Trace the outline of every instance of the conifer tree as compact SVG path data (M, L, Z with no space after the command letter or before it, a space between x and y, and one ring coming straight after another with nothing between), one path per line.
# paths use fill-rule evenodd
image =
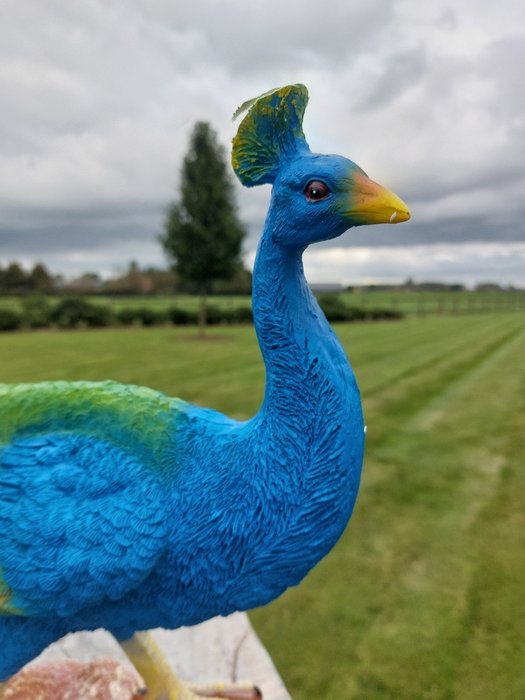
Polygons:
M184 159L181 174L180 199L169 206L161 240L166 253L171 260L180 279L194 286L201 298L199 325L203 334L206 322L206 299L214 281L231 279L241 267L241 248L245 230L237 215L233 184L226 165L224 150L217 140L216 134L207 122L197 122L192 133L188 152Z

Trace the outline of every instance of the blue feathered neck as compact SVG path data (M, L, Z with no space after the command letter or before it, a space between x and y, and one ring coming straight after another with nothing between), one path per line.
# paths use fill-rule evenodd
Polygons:
M341 407L346 404L350 395L358 401L354 376L348 360L339 340L328 323L305 279L302 258L304 249L280 244L277 240L281 228L286 225L270 208L256 258L253 279L253 309L255 328L266 368L266 382L265 395L260 417L272 421L291 420L302 411L315 414L326 387L330 385L334 394L338 395Z

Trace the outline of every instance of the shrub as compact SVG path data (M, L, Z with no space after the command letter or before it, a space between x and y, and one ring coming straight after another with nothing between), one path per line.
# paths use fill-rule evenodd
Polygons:
M111 309L107 306L96 304L89 304L89 308L85 315L84 321L87 326L92 327L105 327L113 325L114 321L114 315Z
M169 317L168 312L164 310L157 310L147 307L136 307L134 308L124 308L119 310L116 315L118 322L124 325L140 324L144 326L151 326L165 323Z
M52 308L48 300L44 297L34 297L24 300L22 303L22 310L23 323L30 328L44 328L51 325L52 313Z
M369 312L359 307L346 307L346 317L342 320L349 322L359 321L366 320L369 316Z
M140 307L135 309L136 319L144 326L149 326L158 325L166 322L167 318L167 312L163 310L157 310L147 307Z
M403 314L399 310L375 308L377 309L364 309L360 307L351 307L346 305L341 297L333 295L324 295L319 297L318 301L326 317L329 322L339 322L344 321L349 322L367 320L391 320L403 318Z
M369 318L373 320L397 320L403 318L404 314L398 310L390 309L383 309L379 308L369 310Z
M137 317L134 309L130 308L124 308L119 310L116 314L116 318L118 322L122 325L132 325L137 322Z
M0 331L9 331L16 330L21 327L22 323L22 319L21 315L14 311L10 309L0 309Z
M231 323L238 323L242 324L253 323L253 315L251 307L238 307L230 310Z
M243 307L239 307L227 309L209 305L207 312L207 325L224 325L245 323L249 323L253 322L253 316L250 308Z
M176 307L172 307L168 312L168 317L172 324L177 325L188 325L197 323L197 313L193 311L190 311Z
M113 315L110 309L106 306L91 303L84 299L71 297L61 300L53 310L51 314L52 321L61 328L75 328L79 326L100 327L111 325L113 319Z
M323 295L318 298L318 302L328 321L333 322L349 320L348 315L349 309L340 297L333 295Z
M216 306L212 305L208 305L207 310L207 315L206 319L207 325L217 325L223 323L227 323L226 316L225 312Z

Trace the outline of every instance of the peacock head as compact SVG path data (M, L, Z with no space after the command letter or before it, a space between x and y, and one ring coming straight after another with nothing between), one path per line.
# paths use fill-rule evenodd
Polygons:
M233 168L243 185L248 187L268 183L273 185L269 215L272 219L271 234L274 240L285 246L304 247L314 242L334 238L353 226L380 223L400 223L410 218L407 205L393 193L371 180L361 168L343 156L314 154L310 151L302 129L302 121L308 98L307 89L301 85L293 85L274 90L244 104L235 113L234 118L243 111L248 110L233 141L232 158Z

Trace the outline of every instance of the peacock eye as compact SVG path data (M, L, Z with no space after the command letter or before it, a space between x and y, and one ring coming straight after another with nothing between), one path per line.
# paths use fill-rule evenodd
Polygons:
M330 194L330 190L326 184L321 181L313 180L308 183L304 191L306 198L310 201L316 201L321 200L325 198Z

